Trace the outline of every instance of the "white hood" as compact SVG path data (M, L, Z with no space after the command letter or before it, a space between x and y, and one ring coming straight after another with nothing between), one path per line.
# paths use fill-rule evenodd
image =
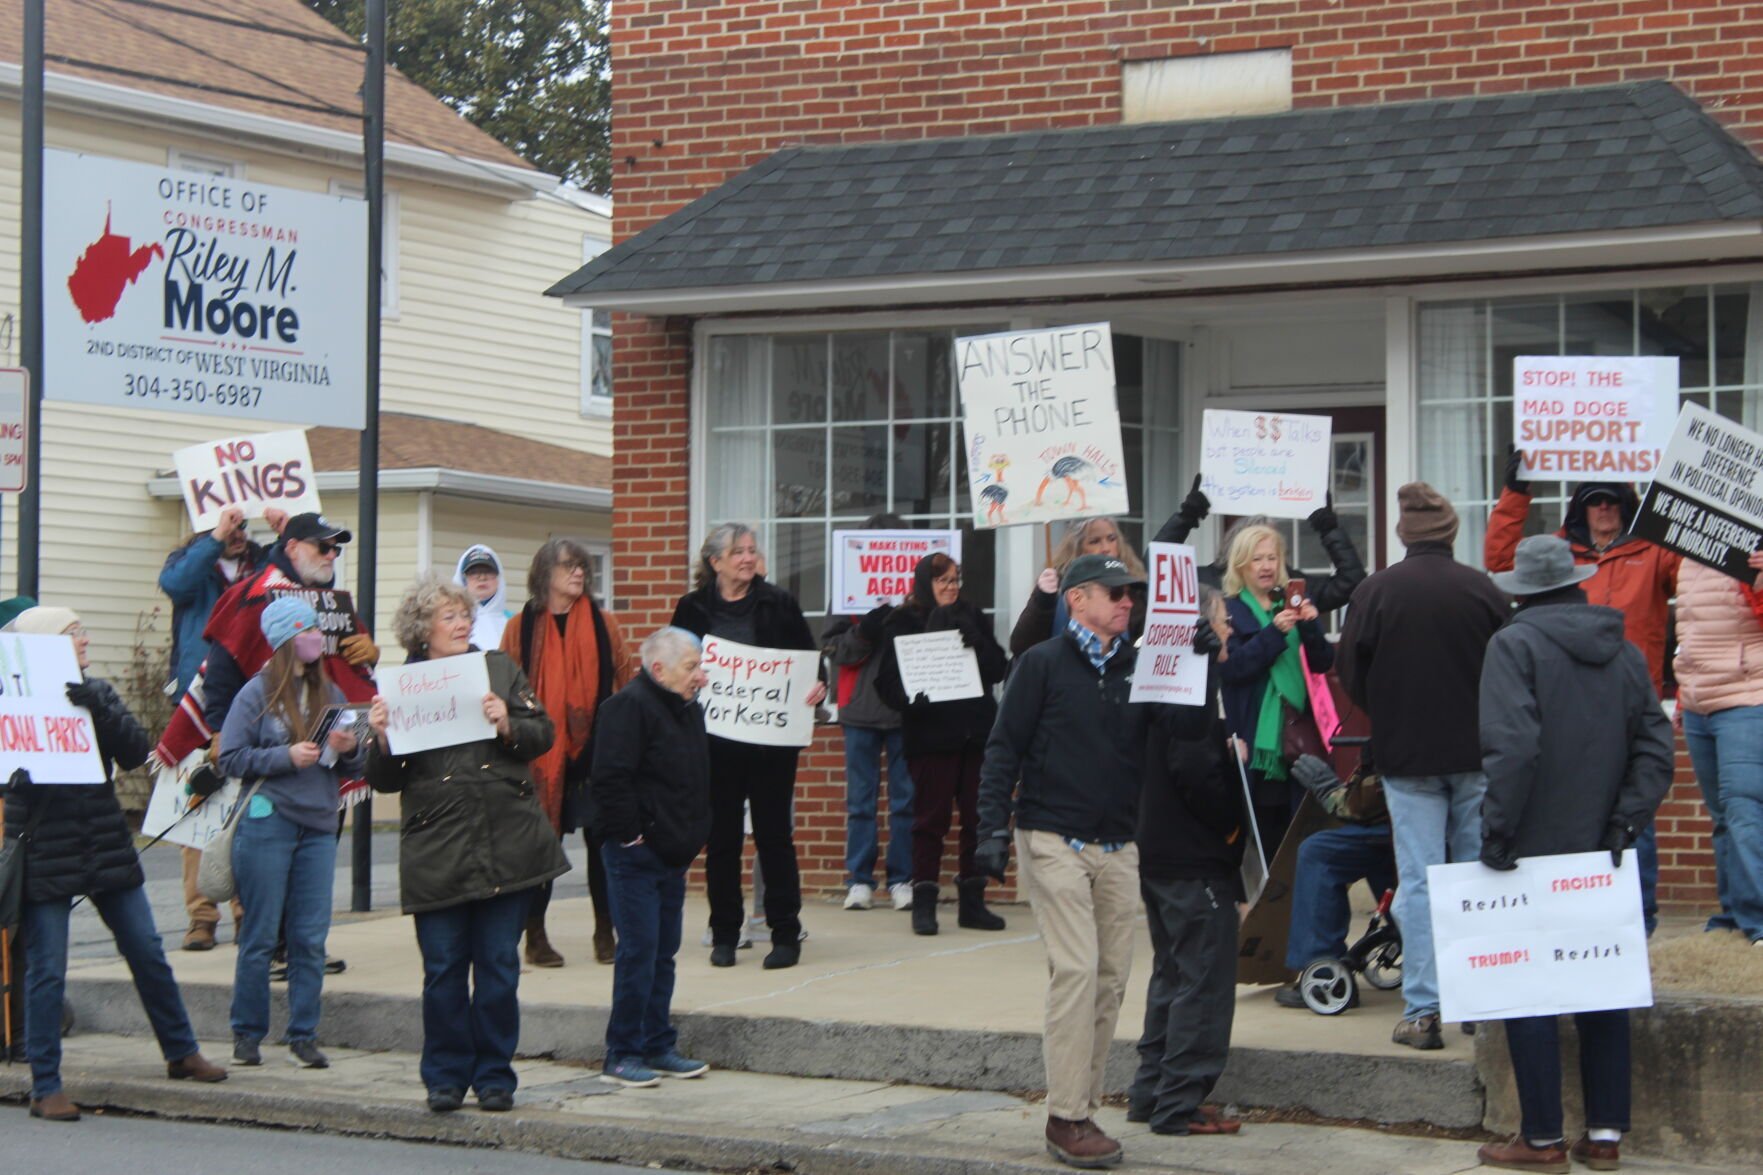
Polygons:
M495 595L480 603L474 621L471 640L478 649L486 651L499 648L505 626L511 614L506 610L507 576L499 557L488 545L475 544L464 552L456 565L454 583L465 587L464 569L468 561L478 561L480 556L487 555L498 569L499 585Z

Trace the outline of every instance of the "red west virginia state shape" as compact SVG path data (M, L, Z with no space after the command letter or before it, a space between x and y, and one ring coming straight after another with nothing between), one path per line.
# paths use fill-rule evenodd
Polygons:
M131 238L112 233L110 215L107 211L104 233L83 252L68 279L67 285L73 300L85 322L91 324L112 318L123 290L135 281L155 257L164 259L164 248L158 242L131 250Z

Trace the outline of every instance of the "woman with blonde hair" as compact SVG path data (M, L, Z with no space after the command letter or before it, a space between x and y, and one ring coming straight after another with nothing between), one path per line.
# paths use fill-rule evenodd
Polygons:
M1325 673L1334 663L1334 648L1324 635L1313 601L1287 597L1287 552L1282 535L1271 526L1251 525L1239 530L1227 551L1224 590L1231 633L1219 670L1228 729L1249 749L1248 768L1263 849L1272 860L1301 793L1288 779L1289 761L1299 749L1320 749L1321 737L1311 712L1307 673Z

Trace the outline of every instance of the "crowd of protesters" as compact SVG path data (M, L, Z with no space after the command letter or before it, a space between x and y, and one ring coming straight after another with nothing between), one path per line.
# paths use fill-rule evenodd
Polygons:
M157 748L108 684L85 675L85 633L66 608L26 607L12 629L73 636L83 674L67 694L91 711L106 772L156 759L201 794L229 776L246 782L231 848L237 880L233 1063L261 1063L272 964L288 982L290 1059L322 1068L317 1039L342 789L353 778L402 797L401 899L422 953L423 1079L432 1111L513 1106L521 965L564 966L545 929L553 881L570 869L560 840L578 829L586 841L596 960L614 965L603 1079L630 1088L707 1071L680 1051L671 1015L688 867L704 856L712 966L734 966L749 930L740 863L748 834L757 849L769 970L797 966L806 936L793 825L798 751L709 735L700 706L704 638L825 653L844 739L848 818L844 908L911 910L910 932L934 936L953 829L958 929L1003 930L985 890L1015 865L1046 955L1046 1147L1078 1168L1115 1166L1124 1152L1094 1121L1142 912L1151 930L1150 982L1127 1118L1161 1134L1235 1134L1242 1126L1208 1101L1228 1057L1249 842L1272 861L1307 795L1337 818L1291 850L1297 876L1285 962L1292 971L1344 951L1351 884L1395 892L1404 1007L1391 1039L1420 1050L1444 1047L1426 868L1466 860L1505 870L1524 857L1593 850L1638 855L1649 931L1656 911L1652 817L1672 778L1671 722L1660 703L1673 597L1680 726L1713 820L1720 909L1708 924L1763 943L1763 773L1763 595L1627 533L1638 502L1631 486L1591 482L1573 491L1560 532L1523 538L1532 501L1515 454L1487 531L1484 572L1455 560L1455 508L1424 482L1400 487L1396 531L1407 557L1371 576L1330 506L1309 518L1332 569L1311 581L1293 567L1285 530L1263 518L1236 519L1207 568L1194 649L1208 659L1201 706L1129 702L1146 607L1145 566L1112 518L1072 525L1001 647L992 618L964 596L961 564L945 553L921 559L905 598L828 624L818 643L793 596L766 578L755 530L737 521L713 528L670 624L630 646L616 617L594 601L587 550L567 538L547 541L530 563L525 606L510 612L502 560L481 543L460 556L452 582L428 575L406 593L393 626L409 662L484 651L491 685L481 704L494 738L414 754L394 755L372 674L380 652L358 616L327 626L302 593L329 584L347 533L316 514L272 518L273 544L252 543L236 510L168 556L160 584L174 604L171 677L181 703ZM25 840L23 1048L32 1066L31 1114L69 1120L80 1112L59 1089L59 1029L70 901L89 895L127 958L173 1078L225 1079L198 1051L142 891L142 875L112 785L43 788L18 771L7 788L6 835ZM1518 1137L1481 1148L1484 1163L1526 1170L1615 1161L1629 1114L1627 1013L1579 1016L1588 1133L1570 1148L1563 1137L1555 1018L1506 1022L1523 1121ZM894 653L902 638L955 631L977 665L982 695L952 702L907 695ZM1372 729L1360 772L1381 777L1383 803L1368 813L1345 803L1320 704L1330 670ZM195 890L197 853L187 852L188 950L213 950L220 909ZM1183 542L1211 509L1197 482L1154 538ZM364 710L362 726L315 734L319 714L351 702ZM1295 983L1274 993L1281 1006L1305 1006ZM884 764L889 836L881 846ZM1345 608L1338 640L1323 625Z

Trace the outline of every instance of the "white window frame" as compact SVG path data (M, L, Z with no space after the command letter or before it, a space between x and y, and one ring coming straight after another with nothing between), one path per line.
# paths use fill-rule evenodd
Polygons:
M592 564L589 571L591 581L598 591L599 602L604 609L614 610L613 575L613 551L610 541L582 541L582 545L588 553Z
M611 418L614 410L614 400L611 390L611 375L607 373L608 394L599 394L595 392L596 360L595 339L601 337L610 339L612 335L610 324L598 328L594 322L596 311L592 308L583 308L581 312L580 412L583 417ZM610 248L610 241L599 237L584 234L582 241L582 260L585 265Z
M174 147L167 150L167 165L170 170L190 172L224 178L246 179L246 164L241 160L189 151Z
M382 264L381 319L397 319L401 316L399 248L400 226L400 197L396 190L384 188L382 192ZM365 185L332 179L329 185L329 195L366 200Z

